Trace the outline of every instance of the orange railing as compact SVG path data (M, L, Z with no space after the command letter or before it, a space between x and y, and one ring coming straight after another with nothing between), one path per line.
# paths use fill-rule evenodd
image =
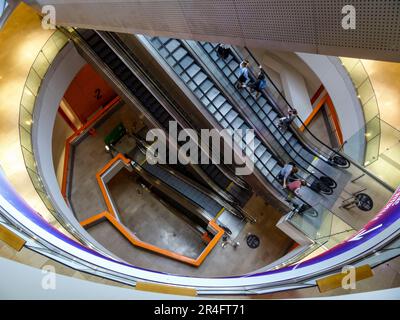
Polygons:
M84 132L90 128L103 116L120 102L121 98L117 96L109 102L106 106L95 113L91 119L79 128L66 140L65 145L65 151L63 173L61 188L61 192L65 200L67 200L67 186L69 167L69 161L71 154L71 146L74 140L80 136Z
M141 240L116 219L117 214L114 210L105 186L102 180L102 175L111 167L118 162L121 161L127 166L131 161L121 154L119 154L111 160L95 175L108 210L95 215L85 220L80 223L83 227L88 228L93 224L101 221L105 219L109 222L133 245L156 253L197 267L200 265L215 246L224 233L223 229L219 227L215 220L210 220L209 225L216 233L214 237L210 240L205 248L199 256L195 259L177 253L148 243Z

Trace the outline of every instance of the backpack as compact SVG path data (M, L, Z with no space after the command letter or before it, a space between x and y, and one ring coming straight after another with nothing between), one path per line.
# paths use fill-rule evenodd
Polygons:
M259 89L261 90L266 88L267 84L265 79L261 80L260 79L259 85Z

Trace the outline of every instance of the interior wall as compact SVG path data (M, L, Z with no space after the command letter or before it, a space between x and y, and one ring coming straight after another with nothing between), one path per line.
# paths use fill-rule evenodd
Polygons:
M309 96L312 97L321 85L321 81L315 73L310 69L308 65L304 63L304 61L299 58L294 52L275 51L265 50L266 54L275 57L275 59L279 59L281 62L290 66L298 72L304 79L308 92Z
M114 256L103 247L85 230L82 227L76 219L71 209L67 204L61 192L54 169L54 164L52 150L52 132L58 111L59 106L65 92L74 78L86 63L86 62L79 54L72 43L68 43L59 53L48 70L39 90L34 111L35 124L32 129L32 142L35 156L39 172L46 189L56 210L65 217L68 221L82 237L86 239L100 250L110 256Z
M105 105L116 96L116 94L103 78L88 64L86 64L75 77L65 93L64 98L70 107L82 123L86 123L95 112L100 108Z
M57 112L53 131L52 144L52 152L54 168L56 175L60 187L61 189L63 174L64 166L65 144L66 139L73 134L73 130L71 128L60 114L61 113Z
M278 79L281 86L281 90L291 105L296 108L301 119L306 119L313 110L310 100L311 100L307 85L303 75L290 64L280 58L280 57L270 53L263 49L252 49L253 54L256 56L258 61L262 63L267 73L270 74L269 70L273 70L275 79L271 77L274 82Z

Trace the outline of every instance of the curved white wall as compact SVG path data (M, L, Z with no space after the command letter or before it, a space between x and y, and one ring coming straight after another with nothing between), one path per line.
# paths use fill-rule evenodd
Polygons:
M306 119L313 110L310 100L309 94L305 79L301 73L285 61L265 50L257 49L253 49L251 51L261 58L261 62L265 68L268 73L268 68L273 70L279 77L279 81L281 85L281 89L288 101L298 112L301 119Z
M54 168L54 164L52 152L52 145L53 131L58 108L62 98L65 92L76 75L85 64L86 62L78 53L72 43L68 43L58 55L49 69L41 85L36 101L34 112L34 122L32 130L32 140L35 157L42 180L56 210L63 215L76 230L86 239L97 247L97 248L111 256L115 257L85 231L76 219L72 211L67 205L61 193ZM59 141L59 143L65 143L65 141Z
M351 143L345 144L345 151L358 161L362 161L364 157L364 149L365 145L364 130L365 123L364 119L363 110L352 82L347 72L342 65L338 58L329 56L301 53L296 53L312 70L319 78L330 96L335 107L339 120L343 135L344 141L351 139ZM355 136L356 133L360 133Z

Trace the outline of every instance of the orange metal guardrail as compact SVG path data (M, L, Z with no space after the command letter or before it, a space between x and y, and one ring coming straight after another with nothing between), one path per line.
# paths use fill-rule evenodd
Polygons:
M131 244L173 259L198 267L200 265L215 246L224 233L224 230L216 223L215 219L209 221L209 226L217 232L215 236L208 243L206 247L196 259L190 258L167 249L161 248L141 240L137 237L128 229L116 219L116 213L111 205L111 201L101 178L104 173L112 166L119 161L121 161L127 165L131 162L121 154L119 154L106 164L96 175L97 180L108 210L84 220L80 224L86 228L95 223L105 219L113 225Z
M67 199L67 184L69 168L70 150L72 142L97 121L115 106L122 99L118 96L113 99L103 108L96 112L92 118L86 123L77 130L66 140L65 145L65 149L64 162L62 182L61 188L61 192L65 200Z

